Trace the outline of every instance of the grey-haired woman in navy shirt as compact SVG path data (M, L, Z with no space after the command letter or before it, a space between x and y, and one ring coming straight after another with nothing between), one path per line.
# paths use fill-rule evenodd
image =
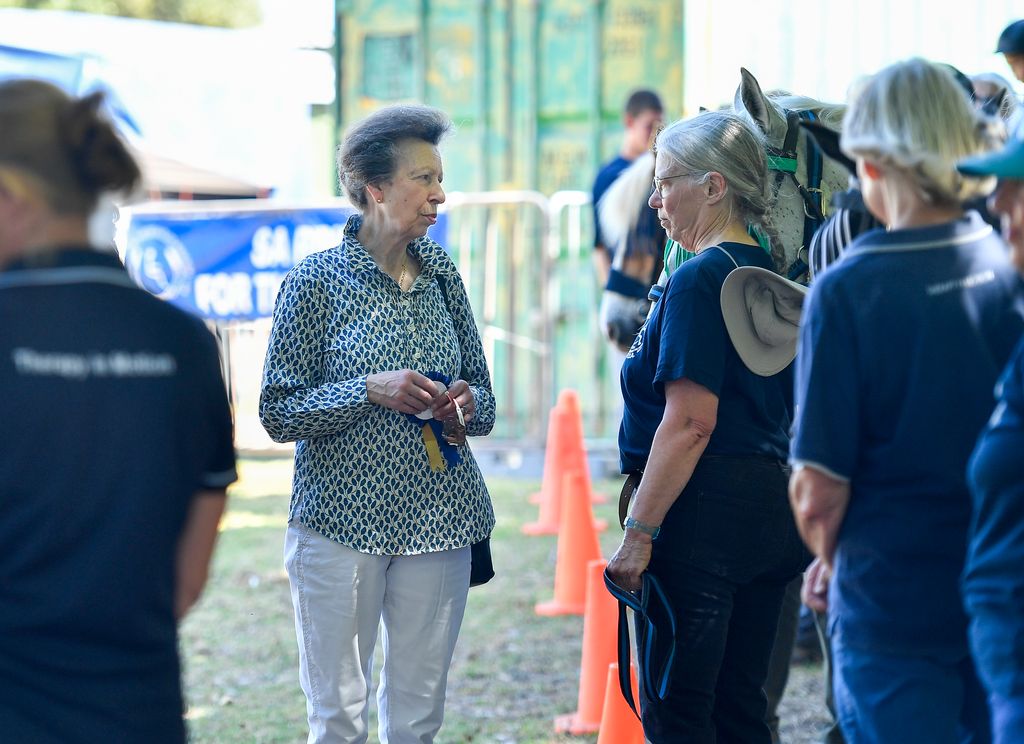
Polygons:
M658 578L678 619L676 655L667 698L658 702L641 689L642 717L646 738L653 743L716 741L720 744L768 744L771 735L764 721L766 698L762 691L785 587L805 566L809 557L801 543L786 498L788 443L792 382L788 369L769 376L757 376L743 364L727 334L720 303L721 286L732 268L747 265L773 270L772 259L754 236L763 234L770 195L763 140L748 124L731 113L711 112L672 124L657 137L654 188L650 201L669 237L697 256L678 267L626 357L621 376L625 409L619 439L622 471L643 474L622 542L608 566L610 576L626 590L639 589L644 570Z

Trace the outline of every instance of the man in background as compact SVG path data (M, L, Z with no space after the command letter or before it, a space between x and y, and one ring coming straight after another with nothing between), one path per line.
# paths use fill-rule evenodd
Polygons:
M999 37L996 52L1003 54L1015 77L1019 81L1024 82L1024 20L1018 20L1005 28Z
M603 288L607 282L614 251L607 246L601 233L597 212L598 203L607 189L624 170L638 157L649 149L654 135L663 122L664 110L660 97L653 90L639 89L629 95L624 108L623 119L625 129L621 148L615 158L601 167L592 186L595 230L594 263L599 286Z

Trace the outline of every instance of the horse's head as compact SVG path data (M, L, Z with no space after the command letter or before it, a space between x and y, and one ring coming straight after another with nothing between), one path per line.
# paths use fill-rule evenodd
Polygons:
M764 94L755 76L746 69L740 68L741 80L734 97L734 111L747 119L758 127L765 135L769 144L774 147L782 147L788 126L784 109L780 105Z
M765 94L757 80L748 70L740 68L741 81L734 98L734 111L750 122L764 134L769 152L769 166L775 192L775 202L769 215L774 258L778 269L795 279L806 266L806 248L816 227L823 221L832 192L846 190L848 177L845 169L834 160L825 158L804 129L799 125L801 121L815 121L837 129L845 107L824 104L813 99L781 92Z

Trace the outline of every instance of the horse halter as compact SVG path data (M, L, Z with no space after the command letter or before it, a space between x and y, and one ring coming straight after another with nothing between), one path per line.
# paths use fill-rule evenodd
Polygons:
M823 156L812 136L806 138L805 155L807 159L806 173L808 180L808 187L801 184L796 176L798 161L797 147L800 129L799 123L801 119L813 121L817 118L812 111L794 111L785 109L787 129L782 148L767 146L768 171L774 171L775 179L773 198L777 198L783 182L788 177L796 187L803 201L804 213L803 243L795 261L786 269L785 276L794 281L808 271L808 262L800 256L808 247L815 232L825 220L821 185L823 170Z

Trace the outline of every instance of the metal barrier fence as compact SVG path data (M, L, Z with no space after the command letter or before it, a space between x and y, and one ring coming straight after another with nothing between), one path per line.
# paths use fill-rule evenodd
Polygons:
M607 441L616 435L619 409L618 362L597 329L598 290L591 259L592 213L589 194L575 191L556 192L551 198L530 190L449 194L444 208L448 217L448 246L469 292L491 371L499 414L492 439L543 442L549 411L562 388L573 388L579 393L587 438ZM228 376L236 412L238 446L243 449L265 449L273 446L262 430L257 417L260 374L270 327L269 320L226 324L219 329L228 361Z

